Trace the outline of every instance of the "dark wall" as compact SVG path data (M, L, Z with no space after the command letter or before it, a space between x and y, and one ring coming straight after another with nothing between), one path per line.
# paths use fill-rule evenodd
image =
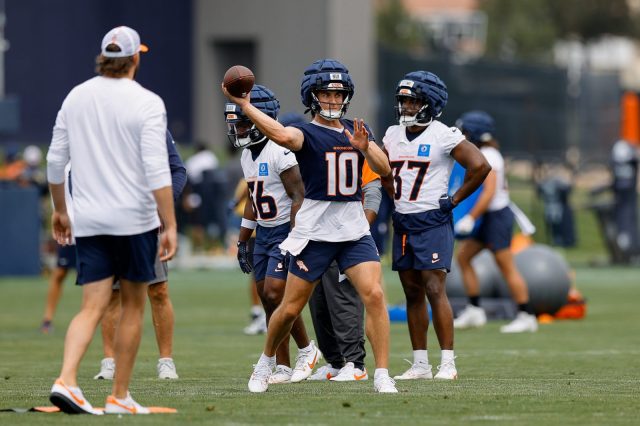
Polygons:
M616 140L619 130L620 115L619 104L621 92L617 75L610 73L591 73L585 70L580 81L580 90L575 98L568 95L568 82L566 70L554 67L481 61L464 64L456 64L446 58L421 59L379 48L379 74L380 106L378 135L383 135L387 125L395 124L394 97L396 86L405 73L416 70L424 70L436 73L447 84L449 96L448 103L440 120L452 127L463 112L474 109L485 110L496 118L496 135L504 152L513 155L522 155L540 158L561 158L568 147L573 145L578 146L586 158L607 158L611 143Z
M57 112L64 98L72 87L94 76L95 58L99 52L102 38L107 31L118 25L126 25L138 30L142 41L150 47L150 52L143 55L137 79L142 85L163 97L167 109L169 128L178 140L191 139L192 0L187 0L6 0L7 21L5 37L11 44L5 56L6 90L7 96L18 96L20 103L20 131L15 135L3 135L0 140L9 140L25 143L48 144Z

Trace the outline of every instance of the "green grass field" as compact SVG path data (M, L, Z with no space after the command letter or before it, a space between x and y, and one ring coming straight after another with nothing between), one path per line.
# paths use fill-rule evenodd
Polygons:
M174 356L181 378L177 381L160 381L155 377L156 347L149 312L131 390L135 398L143 404L177 407L179 414L143 416L133 418L70 416L62 414L0 413L0 424L141 424L345 424L357 422L376 424L563 424L638 424L640 412L640 309L640 282L637 269L576 269L578 287L588 299L588 314L585 320L557 322L542 326L537 334L501 335L495 322L480 330L456 333L457 363L460 379L454 382L398 382L399 395L375 395L372 381L353 383L308 383L272 386L266 394L254 395L246 391L247 379L262 349L263 337L245 337L241 331L248 318L247 280L239 271L172 271L172 297L176 311L176 332ZM48 392L60 368L65 328L79 305L81 291L68 283L50 336L40 335L37 330L42 312L46 288L46 279L0 278L0 354L0 408L48 405ZM99 407L110 390L110 382L92 380L102 355L97 335L81 367L79 380L86 396ZM412 355L405 323L392 323L391 375L399 374L409 365L402 360ZM393 303L403 300L398 277L385 266L388 300ZM437 365L440 355L434 333L430 330L430 362ZM373 371L373 358L369 354L366 365Z

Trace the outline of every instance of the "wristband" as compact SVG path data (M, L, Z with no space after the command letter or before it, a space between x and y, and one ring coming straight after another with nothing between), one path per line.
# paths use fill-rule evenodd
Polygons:
M241 226L242 227L253 230L256 229L257 225L257 222L255 221L243 218L242 217Z

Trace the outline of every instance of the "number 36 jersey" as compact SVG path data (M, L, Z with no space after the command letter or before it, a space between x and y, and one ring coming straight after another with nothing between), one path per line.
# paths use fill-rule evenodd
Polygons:
M251 200L258 224L264 227L273 227L290 222L291 205L292 203L285 189L280 177L281 173L298 164L295 155L291 151L280 146L271 141L267 141L260 153L254 160L250 149L244 149L241 158L241 165L245 179L249 187Z
M389 157L394 183L394 198L395 208L398 213L405 214L419 213L439 208L439 199L441 195L447 193L450 176L454 161L450 154L453 149L465 139L459 129L448 127L435 119L420 135L411 141L406 137L406 127L398 125L389 127L383 139L383 143Z

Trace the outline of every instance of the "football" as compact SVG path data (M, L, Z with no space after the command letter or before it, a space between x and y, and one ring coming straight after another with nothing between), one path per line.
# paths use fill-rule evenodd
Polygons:
M245 97L251 90L255 82L255 78L254 75L250 69L241 65L234 65L227 70L224 76L223 82L224 86L230 94L236 97Z

